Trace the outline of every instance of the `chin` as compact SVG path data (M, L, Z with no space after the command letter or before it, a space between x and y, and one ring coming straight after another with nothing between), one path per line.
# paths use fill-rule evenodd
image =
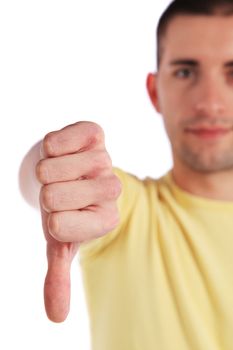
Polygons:
M218 162L208 161L210 162L198 160L200 161L186 161L186 166L187 164L189 168L194 171L205 174L210 174L226 171L233 170L233 165L232 161L231 163Z

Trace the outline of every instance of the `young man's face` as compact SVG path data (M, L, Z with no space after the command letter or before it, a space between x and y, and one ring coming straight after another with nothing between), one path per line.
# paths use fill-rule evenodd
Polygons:
M172 145L174 164L182 164L198 171L205 172L213 172L233 168L233 16L177 16L170 23L162 43L163 49L162 57L158 73L154 75L149 74L147 84L151 99L158 112L162 114L167 132Z

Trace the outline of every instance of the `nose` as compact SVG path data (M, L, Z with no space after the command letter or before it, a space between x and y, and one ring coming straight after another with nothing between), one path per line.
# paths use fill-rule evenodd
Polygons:
M225 112L225 104L226 92L223 85L219 80L212 77L204 77L202 81L197 84L196 89L197 96L195 100L195 109L197 114L202 115L208 117L221 117Z

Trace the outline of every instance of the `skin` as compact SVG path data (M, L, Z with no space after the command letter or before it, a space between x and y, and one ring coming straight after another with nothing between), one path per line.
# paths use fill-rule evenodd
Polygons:
M158 72L149 74L147 80L148 93L155 108L162 116L172 148L174 163L172 174L179 187L195 195L218 200L233 201L232 177L233 167L233 16L228 17L214 16L177 16L170 23L163 41L163 54ZM113 173L111 161L105 148L103 131L98 125L88 122L79 122L48 134L44 137L42 150L45 157L37 164L36 170L37 176L42 185L40 200L43 228L47 244L48 271L46 276L44 289L45 307L49 319L55 322L63 322L68 315L70 300L70 266L80 244L104 235L113 229L119 222L116 200L121 192L120 182ZM186 60L190 63L170 64L175 60Z
M45 279L44 294L45 306L48 318L55 322L63 322L69 313L70 301L70 272L71 264L80 244L104 235L113 229L119 222L119 218L116 201L121 191L121 185L117 177L113 174L111 161L104 144L104 133L99 125L89 122L79 122L46 135L43 141L42 151L45 157L37 164L36 171L37 177L42 185L40 196L40 200L43 230L47 241L47 249L48 271Z
M233 59L233 16L186 16L182 15L174 18L170 23L162 42L163 52L160 66L157 73L148 75L147 82L148 93L155 108L162 115L167 133L171 143L174 162L174 166L172 170L173 178L179 187L195 195L218 200L233 200L232 176L233 172ZM171 61L182 60L194 61L196 64L184 63L171 64Z

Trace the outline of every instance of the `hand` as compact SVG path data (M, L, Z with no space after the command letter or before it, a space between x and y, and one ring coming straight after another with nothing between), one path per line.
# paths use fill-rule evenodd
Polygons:
M80 244L94 239L108 233L118 225L119 217L116 202L121 190L120 180L113 174L111 161L104 144L104 134L100 126L91 122L79 122L68 126L58 131L52 132L46 135L42 143L44 159L40 160L36 167L37 178L42 184L40 195L40 202L43 228L47 244L48 271L46 276L44 290L45 306L48 318L55 322L63 322L68 315L70 302L70 270L71 264Z

